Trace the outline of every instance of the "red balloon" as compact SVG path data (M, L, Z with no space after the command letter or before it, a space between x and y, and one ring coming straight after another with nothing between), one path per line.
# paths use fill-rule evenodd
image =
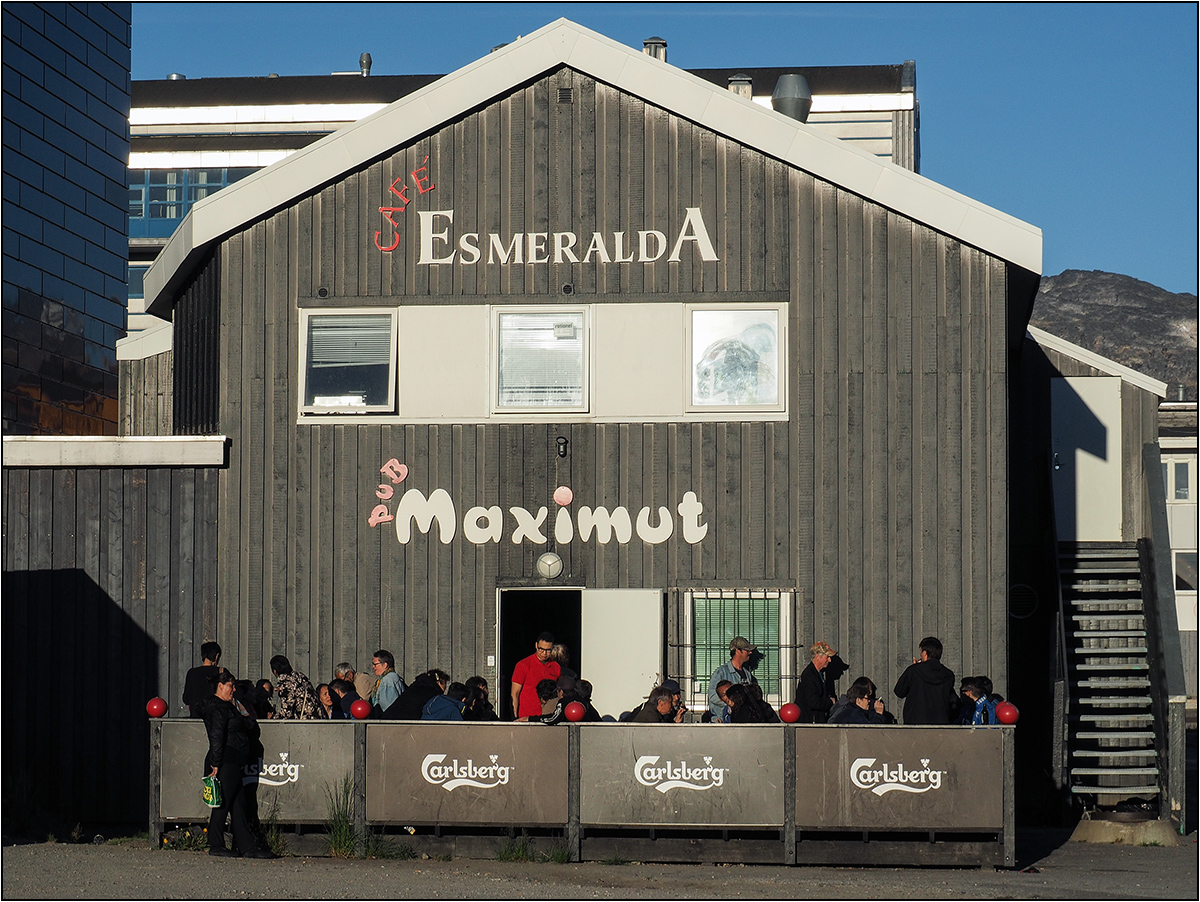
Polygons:
M578 722L582 720L586 713L585 706L577 701L572 701L566 707L564 713L567 720L573 722Z
M154 697L147 702L146 707L147 714L153 718L161 718L167 713L167 703L161 697Z
M782 721L786 723L793 723L797 722L800 716L800 710L796 704L792 703L786 703L779 710L779 715Z
M1015 724L1019 716L1019 712L1016 706L1009 702L1005 701L996 705L995 711L997 720L1003 724Z
M359 719L366 719L370 716L372 709L371 704L366 700L359 698L351 704L351 713L354 718Z

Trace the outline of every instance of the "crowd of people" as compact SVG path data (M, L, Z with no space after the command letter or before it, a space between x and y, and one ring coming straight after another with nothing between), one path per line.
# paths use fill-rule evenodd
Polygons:
M271 679L238 680L220 664L221 648L215 641L201 645L202 664L187 672L182 699L192 717L203 718L209 741L203 774L217 778L223 791L222 804L212 810L208 834L211 855L272 858L257 818L256 783L241 781L244 766L261 758L260 719L341 720L365 716L386 720L499 721L486 679L477 675L459 683L438 667L421 672L408 684L397 670L394 654L383 648L372 654L371 674L359 673L350 662L338 663L329 682L315 685L282 654L270 658ZM653 687L645 700L619 716L601 715L592 704L592 685L570 668L569 650L548 632L538 634L533 653L517 662L509 683L514 721L555 725L571 721L676 724L691 720L679 682L670 678ZM956 693L954 673L941 663L943 644L934 636L920 641L917 656L901 675L892 692L903 701L903 724L988 725L996 722L996 705L1003 700L986 676L965 677ZM835 680L848 669L828 643L819 640L809 648L809 661L795 684L795 721L818 724L896 724L870 677L860 675L839 697ZM709 679L708 706L699 719L708 724L780 723L782 717L765 698L753 671L758 647L740 635L729 642L730 660L716 668ZM231 823L233 848L225 848L225 819Z

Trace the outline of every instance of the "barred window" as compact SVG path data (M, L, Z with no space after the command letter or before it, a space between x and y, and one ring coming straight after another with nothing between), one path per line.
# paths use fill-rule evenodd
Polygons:
M695 590L689 593L684 607L692 643L691 670L693 676L690 706L699 712L706 708L709 679L716 668L730 660L729 643L735 636L742 636L758 647L758 654L748 663L768 702L777 707L793 690L791 615L791 593L771 590L725 589L721 590Z

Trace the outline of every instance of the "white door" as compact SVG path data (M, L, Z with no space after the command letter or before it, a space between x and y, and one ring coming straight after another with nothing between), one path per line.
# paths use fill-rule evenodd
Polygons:
M1121 379L1117 377L1060 377L1051 379L1052 428L1052 477L1058 538L1062 541L1120 541L1122 537L1122 506Z
M643 702L652 688L663 679L664 613L663 592L655 589L584 590L581 601L581 659L587 671L581 675L593 684L592 703L601 715L610 714L615 717Z

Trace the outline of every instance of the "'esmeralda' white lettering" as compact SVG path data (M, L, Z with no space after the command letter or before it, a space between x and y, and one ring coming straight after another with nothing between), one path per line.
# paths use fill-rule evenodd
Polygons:
M474 265L478 262L508 264L589 263L594 261L609 263L650 263L662 258L668 247L668 236L660 230L638 230L635 241L626 231L611 232L611 248L604 233L593 231L580 258L574 248L585 246L576 233L564 231L549 232L513 233L506 238L497 233L466 232L455 238L452 232L455 210L418 211L419 233L419 265L437 265L458 262L464 265ZM692 243L704 262L717 262L718 257L699 207L686 207L684 219L667 258L668 262L679 262L685 244Z

